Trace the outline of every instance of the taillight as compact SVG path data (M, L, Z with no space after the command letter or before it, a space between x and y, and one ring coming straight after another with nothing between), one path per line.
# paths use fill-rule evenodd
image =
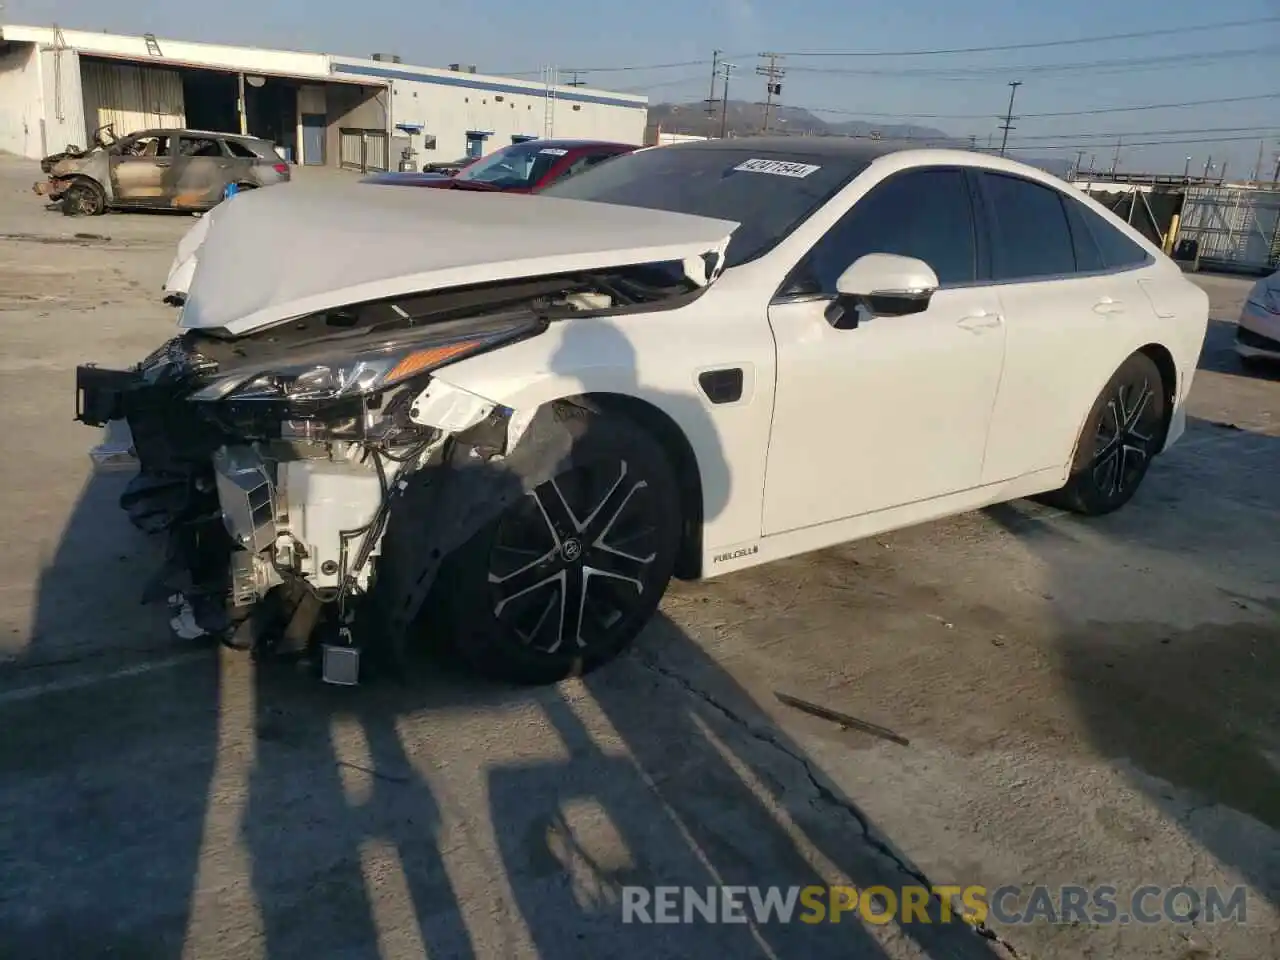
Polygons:
M278 163L273 166L273 170L277 173L283 175L289 173L289 166L285 163Z

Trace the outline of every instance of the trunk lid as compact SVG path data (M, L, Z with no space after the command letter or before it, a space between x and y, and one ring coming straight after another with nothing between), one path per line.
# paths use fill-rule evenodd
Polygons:
M418 190L372 185L315 186L295 183L240 195L221 207L198 246L195 266L179 326L237 337L293 317L370 300L487 282L654 262L684 261L691 277L701 284L713 282L723 263L725 249L737 223L668 212L584 201L457 190ZM707 273L701 258L717 253L715 269Z

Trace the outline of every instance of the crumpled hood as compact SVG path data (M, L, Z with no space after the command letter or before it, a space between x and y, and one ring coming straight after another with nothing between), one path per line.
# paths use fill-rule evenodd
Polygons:
M415 190L355 184L321 186L292 183L240 195L220 207L206 230L179 323L185 329L219 330L235 337L289 318L364 301L478 283L650 262L683 261L695 282L709 283L718 275L735 222L617 205L546 197L445 190ZM701 258L708 253L718 254L715 271L707 276Z

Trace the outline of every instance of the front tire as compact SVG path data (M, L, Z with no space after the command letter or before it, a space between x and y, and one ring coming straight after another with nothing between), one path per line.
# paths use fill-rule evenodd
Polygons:
M438 582L439 609L454 652L471 668L492 679L526 685L551 684L571 675L583 675L613 660L635 639L653 615L672 575L681 537L680 497L675 473L664 448L649 432L625 415L561 403L555 413L572 434L571 452L557 474L512 504L449 558Z
M104 191L98 184L85 180L78 180L70 185L62 195L61 204L62 213L67 216L95 216L103 214L106 208L106 199Z
M1168 420L1168 393L1158 366L1145 353L1135 353L1124 362L1103 389L1091 410L1078 441L1070 479L1064 487L1044 499L1081 515L1100 516L1114 511L1130 502L1146 475L1152 459L1161 450Z

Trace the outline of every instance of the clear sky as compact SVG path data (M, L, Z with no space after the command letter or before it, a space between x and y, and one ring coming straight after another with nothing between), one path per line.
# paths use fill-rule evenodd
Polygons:
M1010 80L1020 80L1010 146L1074 160L1077 147L1109 168L1121 136L1120 170L1181 170L1188 155L1194 172L1227 161L1229 177L1249 175L1262 140L1268 177L1280 150L1280 97L1170 109L1047 118L1035 114L1280 94L1280 19L1248 26L1011 51L930 56L851 57L799 55L821 51L895 51L984 47L1157 31L1280 15L1280 0L1111 0L968 0L890 0L878 4L835 0L659 0L612 4L598 0L386 0L362 4L324 0L0 0L0 21L74 28L366 56L375 51L396 53L412 64L474 63L482 73L536 75L541 65L588 69L582 77L590 86L646 93L653 102L707 97L712 50L724 50L739 67L729 95L735 99L762 99L764 79L754 74L761 50L786 52L783 103L813 109L826 119L879 119L921 123L962 137L999 138L996 116L1006 109ZM677 65L644 71L617 68L655 64Z

